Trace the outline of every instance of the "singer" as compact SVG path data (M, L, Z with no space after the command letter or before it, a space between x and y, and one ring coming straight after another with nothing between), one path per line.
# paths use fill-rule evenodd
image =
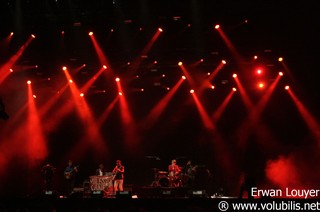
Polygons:
M121 164L123 163L119 160L116 161L116 166L114 168L112 172L113 172L114 180L114 192L116 193L118 191L123 191L124 174L124 170L125 170L123 165Z

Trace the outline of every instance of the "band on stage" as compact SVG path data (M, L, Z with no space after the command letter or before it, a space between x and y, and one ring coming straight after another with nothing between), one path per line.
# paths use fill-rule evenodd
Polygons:
M197 169L198 166L192 164L191 160L187 161L184 166L179 166L174 158L168 166L166 171L159 171L159 169L155 169L154 181L151 184L152 187L192 187L194 182ZM108 172L103 163L100 163L95 171L94 175L90 175L90 191L102 191L104 195L115 194L118 192L124 191L124 186L125 168L121 160L116 160L115 166L112 170ZM65 191L64 191L67 196L73 194L75 188L76 178L78 174L79 170L79 165L75 165L72 160L68 160L67 166L65 168L63 172L65 181ZM52 181L53 177L57 172L56 168L52 165L48 163L42 167L41 171L43 178L43 187L45 191L52 190L53 188Z

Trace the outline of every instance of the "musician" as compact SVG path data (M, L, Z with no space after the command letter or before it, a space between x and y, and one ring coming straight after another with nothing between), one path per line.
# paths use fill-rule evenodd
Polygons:
M122 164L121 160L117 160L116 162L116 166L114 168L112 172L114 176L114 192L121 191L123 191L124 173L125 169L123 165Z
M176 164L176 160L172 160L170 165L168 166L169 176L170 177L177 177L181 171L181 168Z
M186 187L191 187L195 179L195 178L197 167L196 165L193 165L191 160L189 160L184 167L184 177L185 175L184 183Z
M41 170L42 176L43 174L44 186L44 191L47 191L52 190L52 179L54 175L56 168L49 164L49 163L45 165L44 165Z
M104 165L101 163L96 171L96 175L99 176L103 176L105 171L104 169Z
M73 190L75 185L76 175L78 172L78 167L74 165L72 160L69 160L68 163L67 167L65 169L64 173L66 181L67 190L67 194L69 195L73 193Z
M179 175L181 172L181 168L176 164L176 160L172 160L170 165L168 167L169 176L170 186L175 187L180 187L182 184L181 180L179 176Z

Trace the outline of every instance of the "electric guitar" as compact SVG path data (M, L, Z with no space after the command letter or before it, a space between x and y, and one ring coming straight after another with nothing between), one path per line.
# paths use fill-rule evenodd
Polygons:
M79 166L80 165L76 166L71 170L70 171L66 171L65 170L64 175L66 179L71 179L73 176L75 171L76 173L77 171Z

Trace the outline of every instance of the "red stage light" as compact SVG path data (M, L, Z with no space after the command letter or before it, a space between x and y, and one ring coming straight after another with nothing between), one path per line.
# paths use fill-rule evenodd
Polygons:
M257 58L258 60L258 56L255 55L253 58L256 60Z
M12 32L11 31L10 36L13 36L15 34Z
M63 65L62 70L66 71L68 69L66 68L68 67L64 66Z
M237 78L237 74L233 74L232 76L233 78Z
M80 97L83 97L84 95L84 93L80 93Z
M279 62L282 62L283 60L282 56L281 58L280 56L278 59Z
M121 81L119 80L121 79L117 77L115 80L117 82Z
M283 76L283 72L279 72L279 75L282 76Z
M260 69L259 69L255 72L259 75L262 74L262 70Z
M122 96L123 95L122 92L118 92L118 95Z
M31 34L31 37L33 38L37 37L33 34Z
M178 65L181 66L182 66L183 63L182 62L178 62Z
M28 79L27 84L31 84L31 81L29 80Z
M220 61L224 64L228 63L225 61L227 60L225 60Z
M286 87L285 85L285 89L288 90L291 88L287 85Z
M194 91L192 88L190 91L191 94L195 92Z
M260 89L264 88L264 83L259 83L258 86Z
M107 66L105 65L102 66L104 67L102 68L107 69Z
M215 25L215 29L219 29L220 27L220 25Z
M158 31L163 32L163 29L162 28L158 28Z
M182 78L184 80L187 78L183 75Z
M215 89L215 86L213 85L211 85L211 89Z
M13 69L10 68L9 71L12 72L13 72Z
M70 78L69 83L73 83L73 80L71 79Z
M237 91L237 90L234 86L232 89L233 91Z
M93 32L90 32L88 33L90 37L91 36L93 35Z
M34 100L36 98L38 97L35 95L33 95Z

